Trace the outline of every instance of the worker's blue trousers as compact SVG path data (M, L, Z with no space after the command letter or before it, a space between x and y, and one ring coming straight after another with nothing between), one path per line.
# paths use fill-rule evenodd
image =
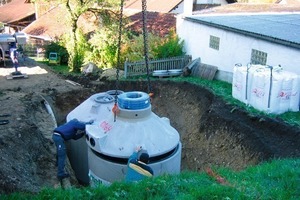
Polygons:
M57 177L60 178L60 179L65 177L66 175L64 167L65 168L66 153L66 149L65 145L64 140L61 136L54 134L53 134L52 138L56 146L57 152L57 162L58 168L57 173Z

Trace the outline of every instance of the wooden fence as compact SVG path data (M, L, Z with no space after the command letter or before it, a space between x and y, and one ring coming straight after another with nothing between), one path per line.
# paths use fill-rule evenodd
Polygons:
M186 55L184 56L176 57L164 59L151 60L150 59L148 63L149 73L151 73L156 70L165 70L178 69L182 69L191 61L191 57L190 55ZM141 75L145 75L147 74L147 70L145 65L145 61L141 61L135 62L130 62L126 61L124 64L124 77L126 78L132 76Z

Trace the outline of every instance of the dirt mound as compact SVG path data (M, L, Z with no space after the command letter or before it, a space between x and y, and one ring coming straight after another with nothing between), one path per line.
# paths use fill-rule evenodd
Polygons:
M172 126L177 129L181 136L182 148L182 170L202 170L208 166L226 166L238 170L242 169L250 165L254 165L272 158L300 157L300 148L299 127L292 127L279 120L270 119L263 116L253 116L223 101L204 88L187 83L176 83L168 81L158 80L152 83L153 90L155 95L152 102L152 109L157 115L169 118ZM1 162L0 171L0 193L7 193L19 191L37 192L44 187L58 187L59 183L56 177L56 165L54 145L51 138L53 129L55 125L53 120L44 105L44 97L48 101L53 109L58 124L63 123L68 113L92 94L109 90L115 89L115 83L108 81L91 81L86 77L62 77L52 73L51 68L37 64L30 59L21 63L20 71L28 74L29 79L6 80L5 76L14 70L11 66L5 67L0 67L0 98L1 104L0 115L9 114L9 116L1 117L1 120L7 119L10 123L0 126L0 158ZM128 91L147 91L147 82L140 81L132 82L121 82L119 90ZM71 79L81 84L81 86L65 81ZM71 183L77 185L74 175Z

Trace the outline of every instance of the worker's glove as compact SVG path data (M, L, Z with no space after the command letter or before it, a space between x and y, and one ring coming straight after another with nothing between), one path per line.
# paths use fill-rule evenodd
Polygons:
M87 124L91 124L90 125L94 123L94 120L89 120L91 121L87 122Z
M140 152L142 150L142 146L137 146L135 150L136 152Z

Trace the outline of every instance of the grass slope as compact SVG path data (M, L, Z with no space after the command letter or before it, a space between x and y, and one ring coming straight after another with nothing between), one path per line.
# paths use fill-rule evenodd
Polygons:
M122 199L139 200L143 199L160 200L175 200L224 199L228 200L233 199L266 199L295 200L300 198L300 159L284 159L282 160L275 160L261 164L257 166L251 166L242 171L236 172L226 168L213 168L201 173L184 171L178 175L168 175L147 179L137 183L116 182L109 186L100 185L96 187L61 189L46 188L37 194L19 193L15 193L8 195L1 195L0 199L5 199L9 200L16 199L29 199L33 200L58 199Z

